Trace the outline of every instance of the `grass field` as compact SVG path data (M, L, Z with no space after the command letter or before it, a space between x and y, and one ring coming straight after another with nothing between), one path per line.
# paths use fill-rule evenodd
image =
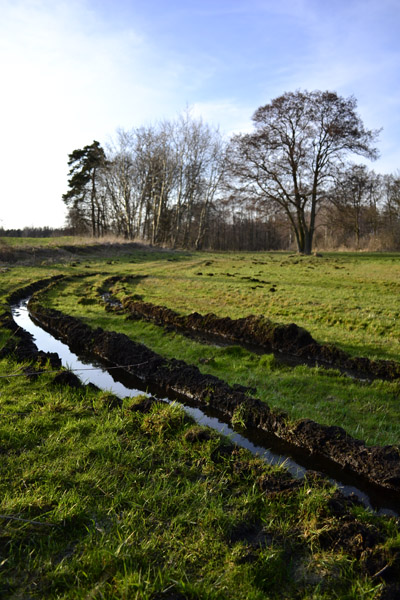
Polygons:
M400 257L396 255L325 255L321 258L273 253L263 254L222 254L184 257L175 261L136 265L131 271L150 275L135 286L135 292L152 302L169 306L183 313L195 310L201 313L212 312L222 316L240 317L249 314L263 314L273 320L286 323L293 321L309 330L317 340L336 343L353 353L399 359L400 353L400 308L398 300L400 293Z
M400 537L397 520L377 517L356 506L339 510L332 485L310 480L286 489L285 469L268 467L242 450L231 452L220 435L199 429L175 406L155 407L147 414L131 410L137 400L125 399L122 408L108 409L107 394L87 389L71 390L53 385L54 374L48 373L34 379L22 376L24 366L4 357L0 362L0 473L0 597L17 599L34 598L63 599L88 598L162 600L295 598L305 600L396 598L396 583L373 575L399 561ZM105 312L97 291L108 276L143 275L114 287L119 297L135 294L150 302L168 306L184 314L194 311L236 317L257 313L283 323L293 321L309 330L318 341L335 343L353 354L399 360L399 317L400 256L394 255L335 254L309 258L280 253L238 254L197 254L141 251L99 259L95 253L73 263L5 266L0 271L0 301L3 308L10 292L32 281L60 273L86 275L55 286L43 299L47 304L86 320L89 324L123 332L168 357L181 358L229 382L254 386L258 396L276 408L287 409L292 420L302 417L340 426L371 443L399 444L399 384L386 382L363 383L321 368L281 366L271 355L258 356L240 347L220 347L204 345L151 324L127 320L124 315ZM0 348L11 334L3 329L0 340Z

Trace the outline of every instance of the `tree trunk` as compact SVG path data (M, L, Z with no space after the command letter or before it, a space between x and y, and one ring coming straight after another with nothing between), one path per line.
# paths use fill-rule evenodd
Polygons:
M310 227L305 233L305 240L303 254L307 255L311 255L312 251L313 233L313 231Z

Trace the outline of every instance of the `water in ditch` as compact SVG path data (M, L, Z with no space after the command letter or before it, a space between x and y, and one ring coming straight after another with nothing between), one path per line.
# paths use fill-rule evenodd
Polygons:
M107 368L96 360L79 357L70 350L67 344L63 343L34 322L31 318L27 308L28 298L11 307L13 317L18 326L31 334L38 349L47 352L54 352L58 354L64 367L74 371L83 383L92 383L100 388L111 392L121 398L142 395L148 391L139 387L132 387L132 383L119 369ZM251 432L247 435L236 432L216 414L208 414L202 409L196 406L191 406L179 399L185 411L199 424L208 426L227 436L236 444L249 450L270 464L275 465L283 464L288 471L296 478L302 478L308 469L319 469L319 465L304 455L299 459L295 459L287 453L284 443L280 444L262 432ZM398 515L397 505L373 490L367 491L353 485L354 477L350 481L337 477L331 479L345 495L355 494L367 507L381 514ZM269 442L274 446L275 452L269 448ZM168 401L176 400L176 398L161 398ZM283 451L277 449L277 444Z

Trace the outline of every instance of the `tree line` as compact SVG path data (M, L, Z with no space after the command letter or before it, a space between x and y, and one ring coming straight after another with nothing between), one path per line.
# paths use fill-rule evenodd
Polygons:
M40 227L30 226L26 226L23 228L11 228L5 229L2 227L0 227L0 237L30 238L41 238L60 237L74 234L73 230L65 227L61 228L55 228L47 226Z
M227 140L214 128L186 112L174 120L128 130L118 129L113 140L104 148L96 141L69 154L68 190L62 197L68 208L67 226L76 233L88 233L97 237L112 233L127 239L140 239L154 245L164 245L174 248L229 250L262 250L296 248L300 253L310 254L315 247L337 247L387 249L400 249L400 174L378 175L363 164L354 163L357 156L373 161L379 155L375 146L379 132L366 129L356 110L356 98L342 98L334 92L299 91L284 94L256 111L253 116L254 130L250 133L236 135Z

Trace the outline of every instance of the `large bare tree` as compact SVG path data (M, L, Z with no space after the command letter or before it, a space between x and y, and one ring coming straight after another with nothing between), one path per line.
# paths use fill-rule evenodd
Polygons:
M267 204L278 212L284 212L289 220L295 235L299 253L310 254L312 250L317 211L324 198L333 174L337 172L338 164L343 164L354 154L373 159L377 157L377 151L374 147L378 132L366 129L356 111L355 97L343 98L331 91L297 91L284 94L258 109L253 116L254 132L233 137L231 145L231 168L242 193L245 192L248 198L255 197L259 203Z

